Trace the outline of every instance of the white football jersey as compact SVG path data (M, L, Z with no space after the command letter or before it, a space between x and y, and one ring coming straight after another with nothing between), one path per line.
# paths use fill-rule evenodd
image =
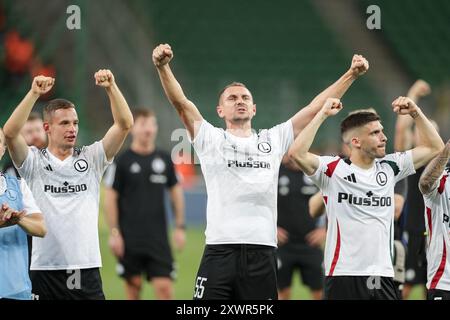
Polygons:
M193 143L194 148L200 161L208 193L206 240L206 244L256 244L276 247L277 241L276 235L277 223L277 192L278 176L281 160L293 140L293 128L290 120L270 129L265 129L246 138L235 136L222 129L214 127L204 119Z
M47 228L47 235L43 238L34 237L32 251L31 270L51 270L80 269L101 267L101 259L99 247L98 228L99 199L100 195L100 182L104 171L109 163L106 158L102 142L95 142L94 144L80 148L75 148L73 155L62 161L57 158L46 149L39 150L34 147L30 147L26 158L22 166L18 170L20 174L27 182L37 203L44 215Z
M393 254L394 188L396 182L410 175L415 173L411 151L403 153L396 153L387 155L383 158L375 160L373 167L367 170L358 167L350 162L350 160L327 156L319 157L320 165L316 172L310 177L321 190L324 197L328 221L328 229L325 250L325 272L327 276L374 276L393 277L394 273L392 261Z
M436 289L450 291L450 259L448 250L450 243L449 237L450 227L450 181L449 176L450 168L448 167L444 173L440 177L439 182L436 186L430 193L423 196L425 205L425 222L427 233L427 289Z

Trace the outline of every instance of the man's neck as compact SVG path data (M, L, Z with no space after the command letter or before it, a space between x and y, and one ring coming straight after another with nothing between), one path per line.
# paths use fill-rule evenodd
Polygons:
M368 169L372 168L374 163L375 159L359 152L352 152L352 153L349 159L355 165L363 169Z
M62 160L62 161L69 157L73 155L74 149L75 148L61 148L55 147L49 144L48 149L50 153L60 160Z
M155 150L155 146L154 142L146 143L144 144L133 141L130 148L134 152L141 155L146 155L150 154Z
M226 125L226 131L237 137L245 137L243 138L249 137L253 134L250 121L234 122L228 122L227 120Z

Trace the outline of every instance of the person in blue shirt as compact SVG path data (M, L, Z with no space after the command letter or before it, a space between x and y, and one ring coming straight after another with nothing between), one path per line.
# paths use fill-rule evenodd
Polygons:
M0 172L0 299L31 300L31 283L28 272L28 253L27 234L33 236L44 237L46 233L46 229L43 216L36 204L32 194L30 190L23 179ZM0 128L0 161L3 156L6 148L4 135Z

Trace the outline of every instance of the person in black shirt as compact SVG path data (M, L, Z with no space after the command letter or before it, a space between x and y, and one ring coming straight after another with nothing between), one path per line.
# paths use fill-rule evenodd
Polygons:
M131 148L119 156L111 170L106 175L104 181L106 186L105 201L105 208L109 225L111 230L109 244L113 253L120 260L117 268L119 275L125 279L127 298L131 300L139 299L142 286L142 273L153 284L156 299L173 299L173 282L175 275L173 260L167 233L167 224L164 197L168 189L175 217L174 243L177 249L183 249L185 241L184 202L182 189L177 179L174 167L170 155L155 148L155 140L157 132L157 125L156 118L150 110L136 110L134 115L135 123L131 132L132 138Z
M326 232L325 227L318 227L318 220L311 217L309 213L308 204L309 198L319 190L306 175L285 157L280 167L278 190L278 249L277 253L278 261L278 291L280 300L290 299L291 295L291 291L292 277L295 269L299 269L303 283L310 288L313 299L321 299L323 286L324 274L322 265L323 261L323 252L320 246L325 242Z

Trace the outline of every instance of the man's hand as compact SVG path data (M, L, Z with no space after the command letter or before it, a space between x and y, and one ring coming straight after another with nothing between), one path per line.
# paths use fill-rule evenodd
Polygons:
M423 80L419 78L412 86L408 92L408 97L412 98L413 100L416 99L416 102L419 99L428 95L431 93L431 88L429 84Z
M392 107L394 112L400 115L406 115L408 114L412 116L410 117L416 118L418 115L419 108L413 100L407 97L405 97L401 96L392 102Z
M323 245L326 239L326 228L322 227L314 230L307 234L305 238L307 242L310 246L319 247Z
M176 250L180 251L184 249L186 241L186 239L185 230L181 228L175 228L173 235L174 247L175 245Z
M279 227L277 227L277 235L278 245L282 245L288 242L289 236L289 235L288 231L283 228Z
M24 210L20 211L17 211L11 208L6 204L6 203L2 205L0 212L0 226L6 227L15 225L19 223L21 219L25 216L26 212Z
M125 249L123 237L117 229L113 229L115 230L112 230L109 239L109 245L111 250L115 257L119 258L123 258Z
M152 57L153 62L156 67L161 67L167 64L172 60L173 56L173 52L169 44L161 44L154 49Z
M113 74L110 70L106 69L102 69L98 71L94 74L94 76L96 85L97 85L101 87L108 88L112 86L115 82L114 76Z
M343 109L342 103L341 103L340 99L334 98L328 98L323 106L321 110L321 112L327 116L332 116L336 115L339 111Z
M367 72L369 68L369 62L361 55L359 55L355 54L352 59L352 61L350 69L352 73L355 78L360 76Z
M41 76L36 76L33 80L31 89L34 94L36 94L40 96L45 94L49 92L52 88L55 82L55 79L53 78L40 75Z

